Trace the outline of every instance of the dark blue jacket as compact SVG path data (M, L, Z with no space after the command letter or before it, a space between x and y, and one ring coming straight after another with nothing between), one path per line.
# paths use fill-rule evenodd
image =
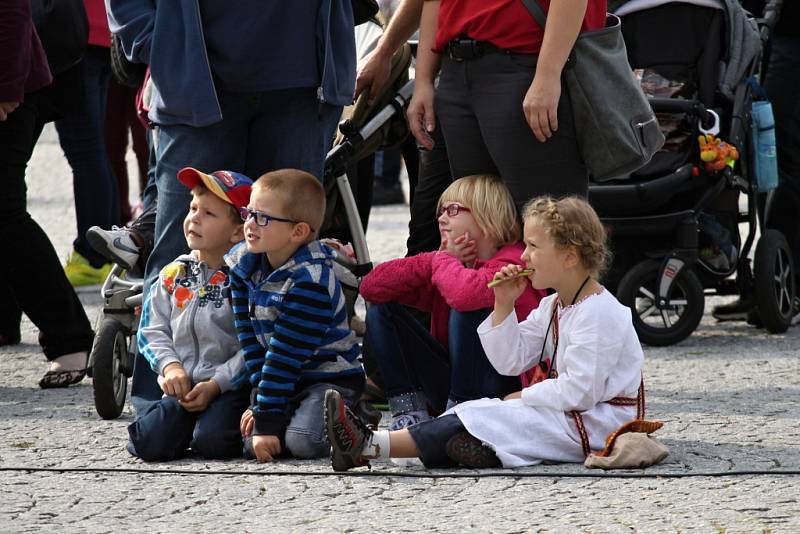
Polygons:
M119 35L124 51L131 61L150 64L153 89L149 119L158 124L183 124L198 127L206 126L223 120L205 47L199 4L196 0L105 0L111 31ZM352 103L356 71L355 41L351 0L321 0L316 39L319 45L318 65L322 80L316 92L319 100L335 105L348 105ZM285 61L293 61L288 54ZM236 9L233 1L231 9Z

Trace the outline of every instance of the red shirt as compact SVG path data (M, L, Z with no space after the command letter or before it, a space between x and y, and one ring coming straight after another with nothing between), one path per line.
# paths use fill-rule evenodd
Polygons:
M110 46L110 35L106 11L103 0L84 0L84 6L86 11L89 24L89 37L88 44L109 48Z
M541 47L544 32L521 0L441 0L438 18L438 25L433 52L443 53L448 42L456 38L464 36L480 41L488 41L501 48L522 53L538 53ZM589 0L581 31L588 31L604 27L606 18L607 0ZM539 0L544 10L549 9L550 0Z

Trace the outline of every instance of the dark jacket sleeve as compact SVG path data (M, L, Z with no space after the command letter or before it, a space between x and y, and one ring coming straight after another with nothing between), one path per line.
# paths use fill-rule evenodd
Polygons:
M33 26L30 0L4 0L0 5L0 102L23 102L25 92L31 92L51 83L52 79L47 64L46 56Z

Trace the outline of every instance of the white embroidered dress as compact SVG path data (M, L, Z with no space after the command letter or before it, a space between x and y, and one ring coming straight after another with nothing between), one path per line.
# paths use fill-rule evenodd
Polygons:
M491 315L477 329L487 357L499 373L512 376L530 369L538 360L553 307L559 305L559 330L556 363L558 377L535 384L522 390L522 398L509 401L485 398L460 404L453 409L470 433L493 448L504 467L517 467L537 464L544 460L563 462L583 462L585 458L580 434L573 411L580 411L591 451L603 449L606 436L624 423L636 418L637 406L612 405L606 402L617 397L636 397L642 380L643 352L632 324L630 310L621 304L607 290L603 289L571 306L562 308L554 295L547 296L521 324L512 312L501 325L491 327ZM545 358L553 354L552 327L546 343Z

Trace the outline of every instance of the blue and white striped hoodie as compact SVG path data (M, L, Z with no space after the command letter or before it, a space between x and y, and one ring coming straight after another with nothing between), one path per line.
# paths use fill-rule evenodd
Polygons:
M333 270L334 251L317 240L299 248L287 262L274 269L269 265L266 254L247 253L245 242L237 245L224 257L230 271L236 330L245 358L246 369L256 393L253 407L256 435L276 435L282 439L289 421L289 402L310 385L322 382L336 384L358 391L364 390L364 371L358 359L360 351L355 335L349 326L344 295Z

